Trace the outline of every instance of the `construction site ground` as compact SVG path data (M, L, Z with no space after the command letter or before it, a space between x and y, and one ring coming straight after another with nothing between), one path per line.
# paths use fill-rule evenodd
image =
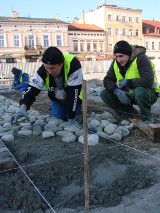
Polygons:
M14 142L5 142L4 144L17 161L20 166L16 169L0 172L0 213L48 213L52 212L63 213L76 213L85 212L85 193L84 170L84 146L78 142L72 143L63 143L58 136L52 138L44 139L40 136L29 136L24 137L16 135ZM160 141L154 141L136 127L130 131L130 135L124 138L121 142L111 141L101 137L98 145L88 147L88 162L89 184L89 212L94 213L160 213ZM42 113L50 114L50 102L45 92L43 92L37 97L37 101L31 106ZM99 97L88 97L88 113L91 112L101 113L107 110L106 105L101 101ZM0 90L0 94L8 98L18 102L20 98L20 93ZM152 109L152 113L158 122L160 113L159 107L160 101L159 99ZM91 87L102 86L102 81L97 79L92 79L87 82Z

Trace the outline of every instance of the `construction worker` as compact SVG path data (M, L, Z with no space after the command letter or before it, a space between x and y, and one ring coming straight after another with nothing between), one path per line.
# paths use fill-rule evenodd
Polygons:
M13 67L11 71L14 75L14 77L12 85L12 89L19 90L21 92L23 92L27 89L29 81L29 75L25 72L20 69L18 69L15 67Z
M153 123L153 119L151 115L151 107L157 100L160 89L159 88L157 79L155 75L155 67L149 59L145 54L146 50L144 47L135 45L135 46L129 44L127 41L121 40L116 43L113 51L115 58L112 63L105 77L104 78L103 83L105 88L100 95L102 99L108 106L114 110L120 115L126 112L129 113L134 113L135 109L132 104L139 105L141 120L148 124Z
M51 115L55 117L63 120L68 122L73 125L79 126L79 123L75 119L75 117L81 114L82 96L82 70L80 62L74 55L70 54L63 54L58 48L54 47L48 47L44 52L42 59L43 64L34 75L32 80L29 84L28 90L26 92L23 97L20 101L20 107L16 113L12 117L12 122L16 123L19 118L24 116L28 118L27 110L29 110L31 106L36 99L36 97L44 87L48 90L48 96L51 101Z

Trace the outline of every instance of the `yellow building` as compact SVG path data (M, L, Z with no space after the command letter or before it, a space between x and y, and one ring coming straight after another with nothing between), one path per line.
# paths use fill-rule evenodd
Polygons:
M94 9L96 10L92 10L85 14L83 13L81 18L80 18L78 22L80 23L89 24L94 24L100 27L105 30L106 34L107 52L108 55L112 54L113 48L116 42L120 40L125 40L134 45L142 45L142 10L138 9L125 8L119 7L115 5L108 5L104 4Z

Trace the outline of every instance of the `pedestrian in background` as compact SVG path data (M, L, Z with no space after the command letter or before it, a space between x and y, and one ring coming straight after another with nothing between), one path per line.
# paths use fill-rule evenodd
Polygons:
M27 89L29 81L29 75L25 72L20 69L18 69L15 67L13 67L11 71L13 73L14 77L12 85L12 89L19 90L21 92L23 92Z

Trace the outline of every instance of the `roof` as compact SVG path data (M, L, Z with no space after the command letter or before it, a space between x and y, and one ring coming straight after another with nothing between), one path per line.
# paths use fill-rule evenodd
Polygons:
M149 36L160 37L160 21L150 20L142 20L143 31L143 35L145 36ZM146 31L147 27L149 30L149 31L147 34ZM159 29L157 32L156 29Z
M77 30L86 31L99 31L103 32L105 31L101 28L93 24L86 24L74 23L70 23L68 27L68 30L71 31L71 30L74 31L72 30L79 31Z
M17 22L21 22L25 23L23 22L28 23L26 22L33 23L63 23L68 25L68 23L55 18L37 18L23 17L19 17L15 18L9 17L0 16L0 22L11 22L9 23L15 22L13 23Z

